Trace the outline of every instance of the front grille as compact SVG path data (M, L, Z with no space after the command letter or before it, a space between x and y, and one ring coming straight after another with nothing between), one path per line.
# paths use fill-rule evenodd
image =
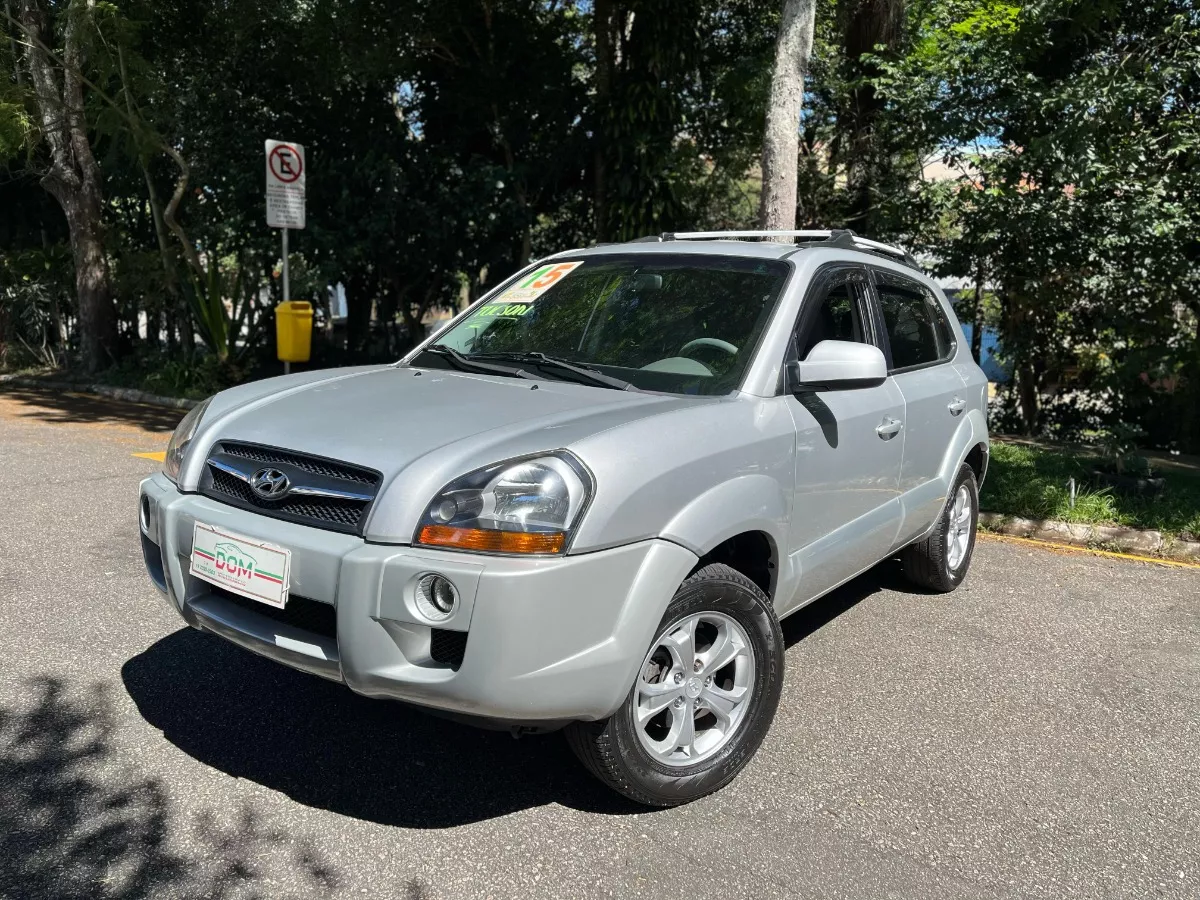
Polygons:
M243 443L224 442L213 446L199 488L201 494L224 503L257 512L265 516L344 533L360 534L381 480L380 473L361 467L309 455ZM255 472L266 467L276 468L288 476L293 489L298 487L359 495L354 498L315 496L291 493L278 500L263 499L251 489L247 481ZM235 468L242 477L218 467L217 462L226 468Z
M260 500L251 490L246 483L220 470L212 470L211 475L211 490L224 497L236 500L239 504L253 507L265 514L280 518L307 519L322 523L330 523L356 529L365 505L355 501L346 501L329 499L288 501L273 503Z
M436 628L432 628L430 655L435 662L457 669L461 666L465 655L468 633Z
M256 445L228 442L223 442L220 446L223 453L249 460L263 466L270 466L284 464L310 473L371 486L377 485L378 474L370 470L341 463Z
M289 625L320 636L336 640L337 631L336 618L336 608L328 604L295 595L290 595L286 605L281 609L238 595L219 587L210 585L209 589L211 593L233 606L262 616L278 623Z

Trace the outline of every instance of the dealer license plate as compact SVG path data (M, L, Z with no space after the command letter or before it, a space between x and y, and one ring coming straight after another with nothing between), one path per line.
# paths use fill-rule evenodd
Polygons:
M269 544L227 532L200 522L195 522L190 567L191 574L220 587L277 608L283 608L287 603L289 586L291 551Z

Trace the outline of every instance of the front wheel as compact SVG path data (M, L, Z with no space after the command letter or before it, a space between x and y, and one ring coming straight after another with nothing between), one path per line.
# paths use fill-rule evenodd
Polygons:
M566 734L573 751L596 777L634 801L650 806L672 806L694 800L727 784L741 771L759 747L774 716L782 688L783 642L779 625L766 595L749 579L726 565L712 564L690 575L677 591L644 658L636 682L619 710L603 722L572 724Z
M960 468L946 505L932 531L921 541L906 548L901 555L906 576L915 584L936 592L949 592L958 587L968 571L975 543L979 504L977 483L973 470L965 463Z

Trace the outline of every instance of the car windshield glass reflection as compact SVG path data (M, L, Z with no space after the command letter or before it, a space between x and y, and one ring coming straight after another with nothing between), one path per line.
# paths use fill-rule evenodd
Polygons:
M467 370L469 362L498 364L545 378L620 389L629 388L692 394L725 394L737 388L791 269L780 261L732 257L642 254L635 256L606 255L551 263L536 268L438 337L436 347L417 355L413 365Z

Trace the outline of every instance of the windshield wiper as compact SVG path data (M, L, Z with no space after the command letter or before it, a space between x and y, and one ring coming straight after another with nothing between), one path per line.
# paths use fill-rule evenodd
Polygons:
M467 356L447 345L439 343L423 348L423 352L428 352L443 356L451 360L456 367L464 371L488 374L496 374L527 379L532 379L536 377L524 370L479 361Z
M537 351L528 352L501 352L472 354L471 359L485 358L509 360L520 363L526 363L539 366L556 368L568 371L580 377L590 384L619 390L640 391L638 387L630 382L605 374L591 367L583 366L557 357L553 357Z

